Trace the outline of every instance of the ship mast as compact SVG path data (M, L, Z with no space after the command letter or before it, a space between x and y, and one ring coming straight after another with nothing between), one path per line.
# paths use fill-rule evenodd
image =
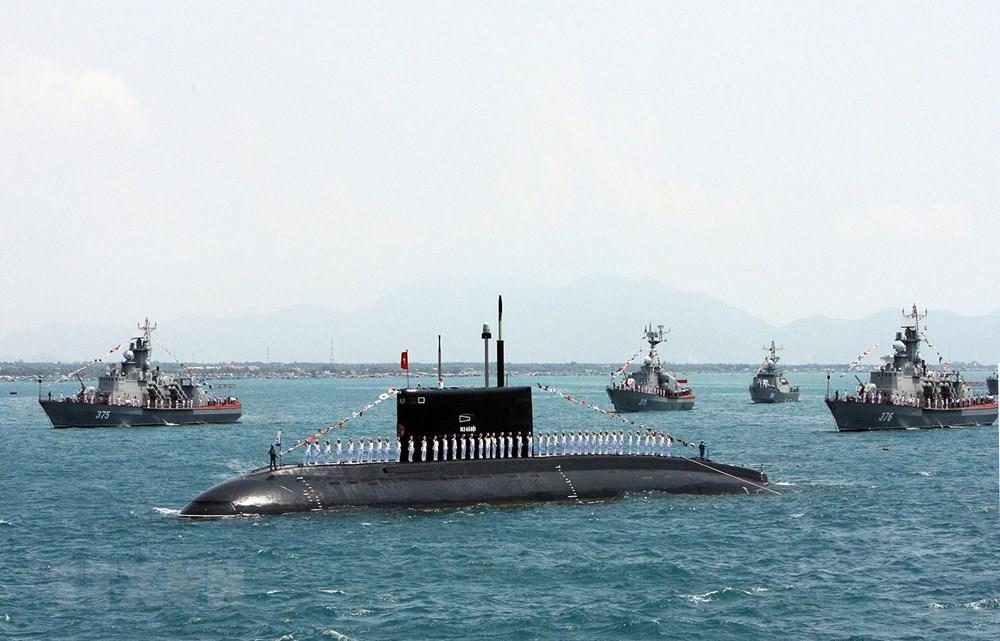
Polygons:
M902 314L906 321L901 327L902 332L897 333L896 340L902 342L905 350L897 350L893 365L897 370L901 370L907 361L913 364L920 363L919 350L919 343L921 342L920 321L927 317L927 310L922 315L914 302L911 313L902 310Z
M666 336L670 331L669 329L665 331L662 324L657 325L657 329L653 330L651 323L648 323L644 331L644 338L649 344L650 348L649 352L655 366L659 368L661 364L660 358L656 346L661 343L666 341Z

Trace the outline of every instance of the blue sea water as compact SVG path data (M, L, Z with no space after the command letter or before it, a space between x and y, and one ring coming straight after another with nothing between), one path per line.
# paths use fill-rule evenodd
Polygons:
M175 516L189 498L225 478L266 463L266 450L277 428L290 440L344 415L400 380L240 380L236 392L245 403L245 418L237 425L53 431L35 401L35 385L0 384L0 488L0 639L254 639L300 641L311 639L990 639L1000 638L998 428L838 434L821 400L827 381L821 374L796 374L803 396L798 404L755 406L748 399L746 375L702 374L689 376L699 398L695 411L641 415L644 424L708 443L713 459L765 468L781 495L711 497L639 495L612 502L421 510L354 509L322 514L193 522ZM602 429L619 425L550 394L535 392L536 429ZM392 434L394 406L387 402L349 424L344 436ZM511 382L548 383L603 405L604 377L557 377Z

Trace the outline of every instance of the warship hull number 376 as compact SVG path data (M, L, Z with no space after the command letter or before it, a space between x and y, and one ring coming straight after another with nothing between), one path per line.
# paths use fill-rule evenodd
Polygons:
M870 373L869 383L859 382L854 394L835 393L825 399L839 431L857 431L891 429L960 427L992 424L998 417L997 399L993 396L974 394L959 372L947 366L932 370L920 356L919 345L927 339L921 332L920 321L927 314L919 314L915 304L910 314L903 313L905 321L895 338L892 355L883 357L884 364Z

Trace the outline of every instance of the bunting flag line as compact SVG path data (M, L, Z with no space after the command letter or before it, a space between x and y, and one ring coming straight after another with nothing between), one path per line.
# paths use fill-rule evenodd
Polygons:
M612 374L613 377L623 373L631 366L631 364L644 352L649 348L643 347L628 359L614 372Z
M539 389L549 392L561 397L570 402L580 405L614 419L620 420L635 427L652 432L656 434L662 433L673 440L685 446L696 447L696 445L662 430L659 432L617 413L606 410L594 404L589 403L585 400L563 392L555 388L537 383Z
M848 366L847 371L840 374L840 377L844 377L846 373L852 371L868 356L878 348L878 343L877 343L867 348L852 361Z
M86 362L79 368L67 374L62 375L53 382L58 383L71 379L78 374L95 364L103 361L103 357L97 357ZM121 343L108 350L107 354L110 355L120 350L124 343Z
M952 369L952 366L949 361L944 358L943 356L931 342L925 333L921 333L921 338L935 353L938 356L939 362L943 368L948 369Z
M361 416L367 411L387 400L396 396L400 391L395 388L389 388L387 391L380 394L377 399L369 402L352 412L350 416L344 417L298 441L282 453L283 455L288 453L307 443L315 442L321 436L334 429L341 429L350 420Z

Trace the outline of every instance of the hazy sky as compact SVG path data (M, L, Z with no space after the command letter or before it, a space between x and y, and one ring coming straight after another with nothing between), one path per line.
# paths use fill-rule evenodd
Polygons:
M163 320L194 313L230 315L310 302L354 310L412 279L492 273L554 286L591 273L635 274L712 295L777 324L815 313L854 318L916 299L923 306L979 315L1000 308L996 276L1000 187L1000 3L982 3L429 2L367 3L21 3L6 1L0 23L0 261L0 333L52 321L128 323L147 315Z

